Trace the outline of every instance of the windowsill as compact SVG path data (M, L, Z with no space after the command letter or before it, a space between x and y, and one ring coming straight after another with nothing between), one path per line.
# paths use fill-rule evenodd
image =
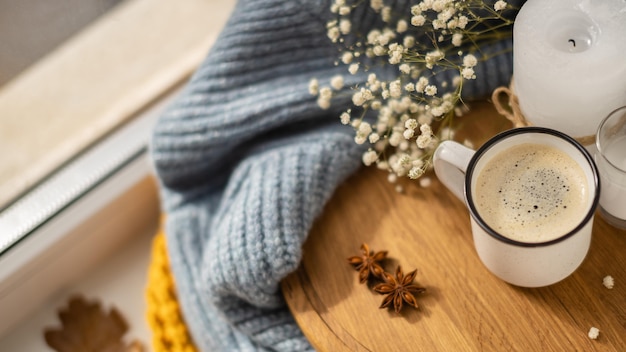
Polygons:
M155 232L155 224L151 224L148 228L142 229L106 259L106 265L99 265L74 283L51 296L42 307L31 316L11 330L5 337L0 339L0 351L28 352L35 351L52 351L46 344L44 338L44 331L50 328L59 329L61 324L57 314L60 309L66 309L69 298L78 293L90 301L95 300L100 301L102 308L107 310L114 307L123 315L129 326L129 330L125 336L125 341L137 340L141 342L146 351L150 351L151 334L146 319L146 303L145 296L146 272L150 259L150 251L151 241Z
M30 351L43 349L43 328L60 324L55 312L67 302L68 295L81 292L88 299L100 299L104 308L115 304L131 323L129 338L139 338L146 347L150 345L145 324L144 289L150 242L160 215L156 184L147 157L146 149L155 107L161 108L200 63L215 40L235 4L235 0L220 2L189 0L182 4L164 0L127 0L8 84L0 88L0 159L11 171L0 171L0 248L4 233L25 226L24 236L0 251L0 350ZM127 150L129 157L94 180L71 199L63 198L65 187L57 185L59 199L37 199L37 194L55 181L49 174L62 175L83 157L133 128L138 143L109 143ZM21 211L10 221L4 216L30 200L40 212ZM20 199L6 208L6 201ZM130 154L128 144L137 150Z
M204 57L219 33L234 5L234 0L219 2L200 0L186 0L184 4L165 0L125 0L8 83L0 88L0 208L37 183L82 150L124 123L188 78Z

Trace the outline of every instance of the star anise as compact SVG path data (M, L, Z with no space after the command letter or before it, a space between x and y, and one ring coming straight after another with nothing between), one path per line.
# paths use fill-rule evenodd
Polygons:
M379 262L386 258L387 254L387 251L381 251L374 253L374 251L370 251L368 244L363 243L361 246L362 256L355 256L348 258L350 264L354 265L356 270L359 271L359 279L360 283L365 283L368 279L371 274L378 278L382 277L384 271Z
M395 279L391 274L383 271L383 278L385 282L375 286L374 289L378 293L387 295L382 302L380 308L385 308L392 304L396 313L399 313L402 307L404 302L418 309L417 301L414 295L424 292L426 289L413 284L413 281L416 275L417 270L412 271L405 276L400 266L397 266L396 275Z

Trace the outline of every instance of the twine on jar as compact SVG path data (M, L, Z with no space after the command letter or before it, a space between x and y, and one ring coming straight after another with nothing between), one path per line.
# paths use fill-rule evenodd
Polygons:
M512 122L514 128L530 126L532 125L525 117L522 112L519 104L519 100L513 89L513 80L512 78L509 87L499 87L494 90L492 94L492 100L497 112ZM589 136L575 137L578 142L584 146L590 145L595 143L595 135L587 135Z

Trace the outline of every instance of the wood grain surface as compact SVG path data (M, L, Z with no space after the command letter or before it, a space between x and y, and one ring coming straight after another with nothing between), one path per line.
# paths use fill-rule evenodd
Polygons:
M398 194L386 179L386 173L369 168L360 171L340 186L309 234L300 268L283 281L282 288L286 300L299 325L315 348L322 351L626 351L626 232L612 228L596 214L591 248L583 264L573 275L558 283L547 287L530 289L512 286L493 276L481 263L473 247L468 211L432 174L432 185L422 189L417 182L404 182L405 192ZM417 269L416 283L428 290L417 297L420 309L405 306L400 315L389 309L378 309L384 297L373 291L368 284L359 284L357 272L347 263L347 257L360 254L359 246L365 242L374 250L389 250L389 260L383 263L386 270L392 273L399 264L406 271ZM477 147L495 133L510 126L487 102L472 106L472 113L458 121L463 127L457 138L461 140L469 136ZM606 275L615 277L615 288L607 289L601 282ZM598 339L592 340L587 335L592 326L601 330Z

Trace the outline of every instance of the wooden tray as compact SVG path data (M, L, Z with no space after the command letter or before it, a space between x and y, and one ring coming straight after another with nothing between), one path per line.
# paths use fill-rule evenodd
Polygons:
M591 248L582 266L570 277L549 287L531 289L515 287L496 278L482 265L473 247L468 213L463 204L431 175L432 185L423 189L415 182L404 182L405 193L396 193L386 179L386 173L370 168L361 171L340 186L314 226L304 247L303 261L299 269L282 282L282 291L296 320L311 343L319 351L593 351L624 351L626 347L626 232L611 227L596 214ZM378 294L365 284L359 284L357 272L347 263L347 257L360 254L359 246L365 242L374 250L388 250L390 259L385 264L386 271L393 272L399 263L406 272L418 268L416 282L428 290L417 297L420 308L405 307L399 315L392 310L378 308L384 296ZM472 113L460 120L477 147L497 131L509 128L510 124L496 113L490 104L483 103L472 107ZM607 274L615 277L615 288L604 288L602 281ZM600 329L600 337L593 341L587 335L591 326Z

